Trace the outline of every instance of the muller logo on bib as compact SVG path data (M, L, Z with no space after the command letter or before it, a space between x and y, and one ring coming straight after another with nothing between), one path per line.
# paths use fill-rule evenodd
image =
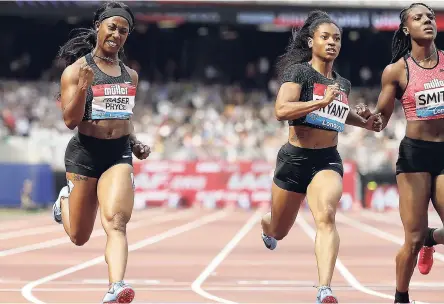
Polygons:
M424 83L424 89L432 89L442 87L444 87L444 80L440 80L435 78L435 79L432 80L426 83Z
M345 121L347 117L350 110L348 103L347 95L341 91L339 96L335 100L325 107L319 109L307 114L305 121L310 124L322 127L322 128L339 132L343 132L345 125ZM323 84L319 84L315 83L313 91L313 100L320 100L324 98L327 86Z
M105 96L116 95L127 95L128 93L128 89L127 87L123 87L118 84L114 85L109 86L111 87L105 87L104 90L104 94Z

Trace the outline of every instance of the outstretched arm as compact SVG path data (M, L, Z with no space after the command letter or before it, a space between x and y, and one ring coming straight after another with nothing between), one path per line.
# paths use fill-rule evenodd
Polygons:
M400 69L401 67L399 64L395 63L389 65L384 69L381 80L382 88L378 98L378 101L376 107L373 111L369 110L367 106L361 104L356 107L356 111L358 115L364 118L368 118L372 115L379 114L382 120L382 126L381 130L385 128L387 125L393 112L395 104L396 93L399 82Z
M367 123L368 119L366 119L360 116L355 112L354 111L350 111L345 122L346 124L354 126L363 128L367 128Z

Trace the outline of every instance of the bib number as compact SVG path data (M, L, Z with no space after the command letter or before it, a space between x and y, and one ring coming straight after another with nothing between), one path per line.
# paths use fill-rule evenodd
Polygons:
M426 90L415 93L416 113L417 117L422 118L431 118L435 116L439 116L444 114L444 92L443 88L435 88L437 89Z
M129 119L132 115L135 102L135 97L136 89L133 85L127 84L114 84L112 85L99 85L92 87L93 95L91 117L93 119Z
M309 124L322 127L324 129L340 132L343 132L345 127L345 122L350 110L350 109L347 103L347 97L345 93L341 92L337 99L336 99L325 107L319 109L307 114L305 121ZM325 85L316 84L314 88L313 100L319 100L323 99L325 90L327 86Z

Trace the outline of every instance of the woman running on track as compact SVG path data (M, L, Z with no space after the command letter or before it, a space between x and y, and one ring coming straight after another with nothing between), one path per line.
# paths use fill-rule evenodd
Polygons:
M419 254L418 267L421 273L426 274L430 271L433 261L434 244L444 244L444 229L428 229L428 208L430 199L439 215L444 222L444 121L444 54L434 45L437 31L434 11L423 3L415 3L400 12L401 23L393 38L391 63L385 69L382 75L382 90L373 114L365 105L358 105L357 110L358 114L365 118L375 114L381 114L383 123L382 128L386 126L392 114L395 104L395 99L399 99L404 109L407 121L406 134L400 144L396 171L397 183L399 191L399 203L400 213L405 233L405 241L396 258L396 286L395 303L409 303L409 286Z
M132 152L138 159L146 159L151 150L135 138L131 121L139 75L120 61L125 41L134 27L134 17L130 9L122 3L112 2L105 4L96 11L93 22L94 28L86 31L69 40L61 49L59 55L68 64L61 77L61 92L60 96L65 124L70 129L78 128L78 132L71 139L66 150L65 161L67 184L60 192L59 196L53 207L55 221L63 224L65 230L74 244L81 246L88 241L92 232L98 208L100 208L101 221L107 236L105 259L108 265L110 287L103 299L103 303L131 303L136 292L123 281L127 263L128 251L126 232L126 226L132 214L134 197L133 182Z
M286 53L281 58L277 65L280 76L281 86L277 96L275 111L277 119L289 121L289 140L278 153L272 188L272 210L262 217L262 238L267 248L271 250L276 248L278 240L282 240L288 233L294 223L301 204L306 196L315 221L317 230L315 246L319 280L317 303L337 303L337 299L333 295L330 285L339 248L339 237L335 224L336 209L342 195L343 164L337 149L338 133L343 131L345 123L367 129L378 128L381 122L379 116L373 116L366 120L349 110L348 100L351 84L332 69L333 64L340 51L342 30L325 12L315 11L310 13L302 28L294 34Z

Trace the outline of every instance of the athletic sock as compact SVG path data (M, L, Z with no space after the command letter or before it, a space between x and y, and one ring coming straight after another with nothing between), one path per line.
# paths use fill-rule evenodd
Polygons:
M408 290L407 292L399 292L397 289L395 295L395 299L394 303L410 303Z
M436 245L437 245L437 243L434 238L433 235L434 231L438 229L436 228L428 228L427 234L424 242L424 246L428 247L432 247Z

